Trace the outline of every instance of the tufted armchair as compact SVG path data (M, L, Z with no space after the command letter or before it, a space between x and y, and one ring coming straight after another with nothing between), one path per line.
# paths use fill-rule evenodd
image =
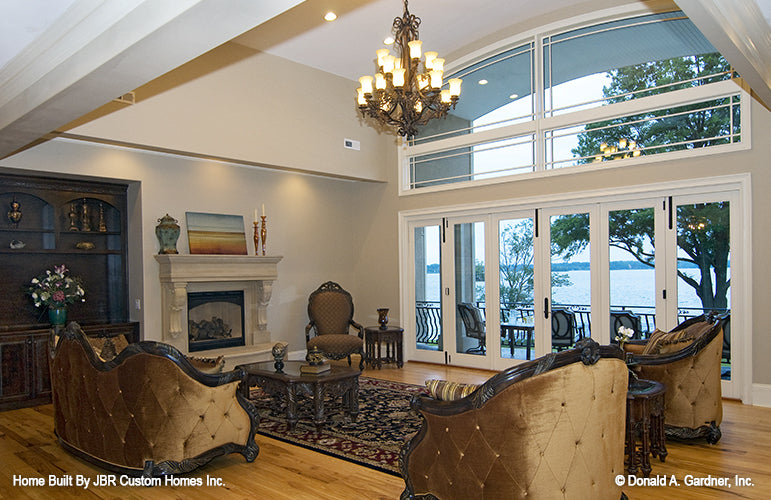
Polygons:
M401 498L481 499L486 498L527 499L619 499L623 494L613 479L618 474L624 474L624 446L625 416L628 373L621 350L614 346L600 346L590 338L579 340L575 349L549 354L539 359L518 365L496 375L465 397L452 401L441 401L425 396L415 396L411 402L423 417L422 428L402 449L399 461L406 486Z
M308 349L316 347L328 358L337 360L347 358L350 366L352 354L360 354L359 370L363 369L365 360L364 347L364 327L353 320L354 307L351 295L336 283L329 281L322 285L309 296L308 307L309 322L305 329L306 343ZM352 327L358 332L358 336L350 335L348 330ZM316 335L311 337L312 332Z
M711 444L717 443L721 436L720 425L722 420L721 365L723 334L730 320L730 314L719 318L709 315L702 315L683 322L670 332L655 331L647 342L629 342L623 346L627 353L627 362L639 378L654 380L666 385L664 418L666 435L673 438L684 439L705 438Z
M99 359L77 323L70 323L61 336L52 352L51 369L55 432L61 445L75 455L116 473L133 475L156 476L189 472L218 456L235 452L241 453L250 463L260 451L254 439L259 422L257 411L236 389L246 374L239 370L213 375L200 372L175 347L155 342L142 342L128 345L113 359L106 361Z

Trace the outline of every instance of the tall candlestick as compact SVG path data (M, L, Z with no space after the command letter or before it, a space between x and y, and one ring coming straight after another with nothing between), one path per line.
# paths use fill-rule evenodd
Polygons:
M264 216L261 216L261 229L260 234L261 232L262 248L262 255L265 256L266 254L266 241L267 233L266 220L266 216L262 215ZM256 224L255 222L255 226L256 228Z
M259 223L255 220L253 224L254 224L254 243L255 255L259 255Z

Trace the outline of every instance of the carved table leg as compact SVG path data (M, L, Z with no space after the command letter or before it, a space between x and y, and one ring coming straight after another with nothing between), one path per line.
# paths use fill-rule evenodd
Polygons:
M320 431L326 422L324 411L324 393L322 384L318 383L314 383L313 386L314 418L314 423L319 431Z
M358 381L358 377L353 379L352 387L347 391L348 395L349 410L352 422L355 422L357 418L359 413L358 392L359 386Z
M642 406L641 431L642 435L641 440L641 450L640 454L641 462L641 467L644 477L649 477L650 473L652 469L650 464L651 444L651 439L650 432L651 426L650 411L648 405L649 401L644 399L644 403Z
M287 418L289 425L290 430L294 430L298 421L297 410L297 394L295 384L288 384L286 393L287 397Z

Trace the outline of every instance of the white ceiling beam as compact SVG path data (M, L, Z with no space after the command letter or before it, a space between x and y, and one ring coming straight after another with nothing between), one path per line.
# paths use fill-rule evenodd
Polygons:
M215 0L77 0L69 10L42 36L0 70L0 158L4 158L57 128L78 118L117 97L169 71L302 2L302 0L230 0L226 2Z
M756 0L675 0L677 4L715 47L728 61L753 90L757 96L767 107L771 106L771 29Z

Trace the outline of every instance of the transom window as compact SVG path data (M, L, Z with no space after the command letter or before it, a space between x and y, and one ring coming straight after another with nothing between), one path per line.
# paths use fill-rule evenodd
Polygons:
M681 11L633 17L555 33L543 34L453 72L453 76L463 78L463 96L447 118L428 123L408 142L403 155L402 192L455 188L460 183L497 182L564 168L583 169L608 167L599 164L619 159L631 164L662 154L696 154L710 147L741 147L743 106L747 101L738 85L731 81L734 74L730 66Z

